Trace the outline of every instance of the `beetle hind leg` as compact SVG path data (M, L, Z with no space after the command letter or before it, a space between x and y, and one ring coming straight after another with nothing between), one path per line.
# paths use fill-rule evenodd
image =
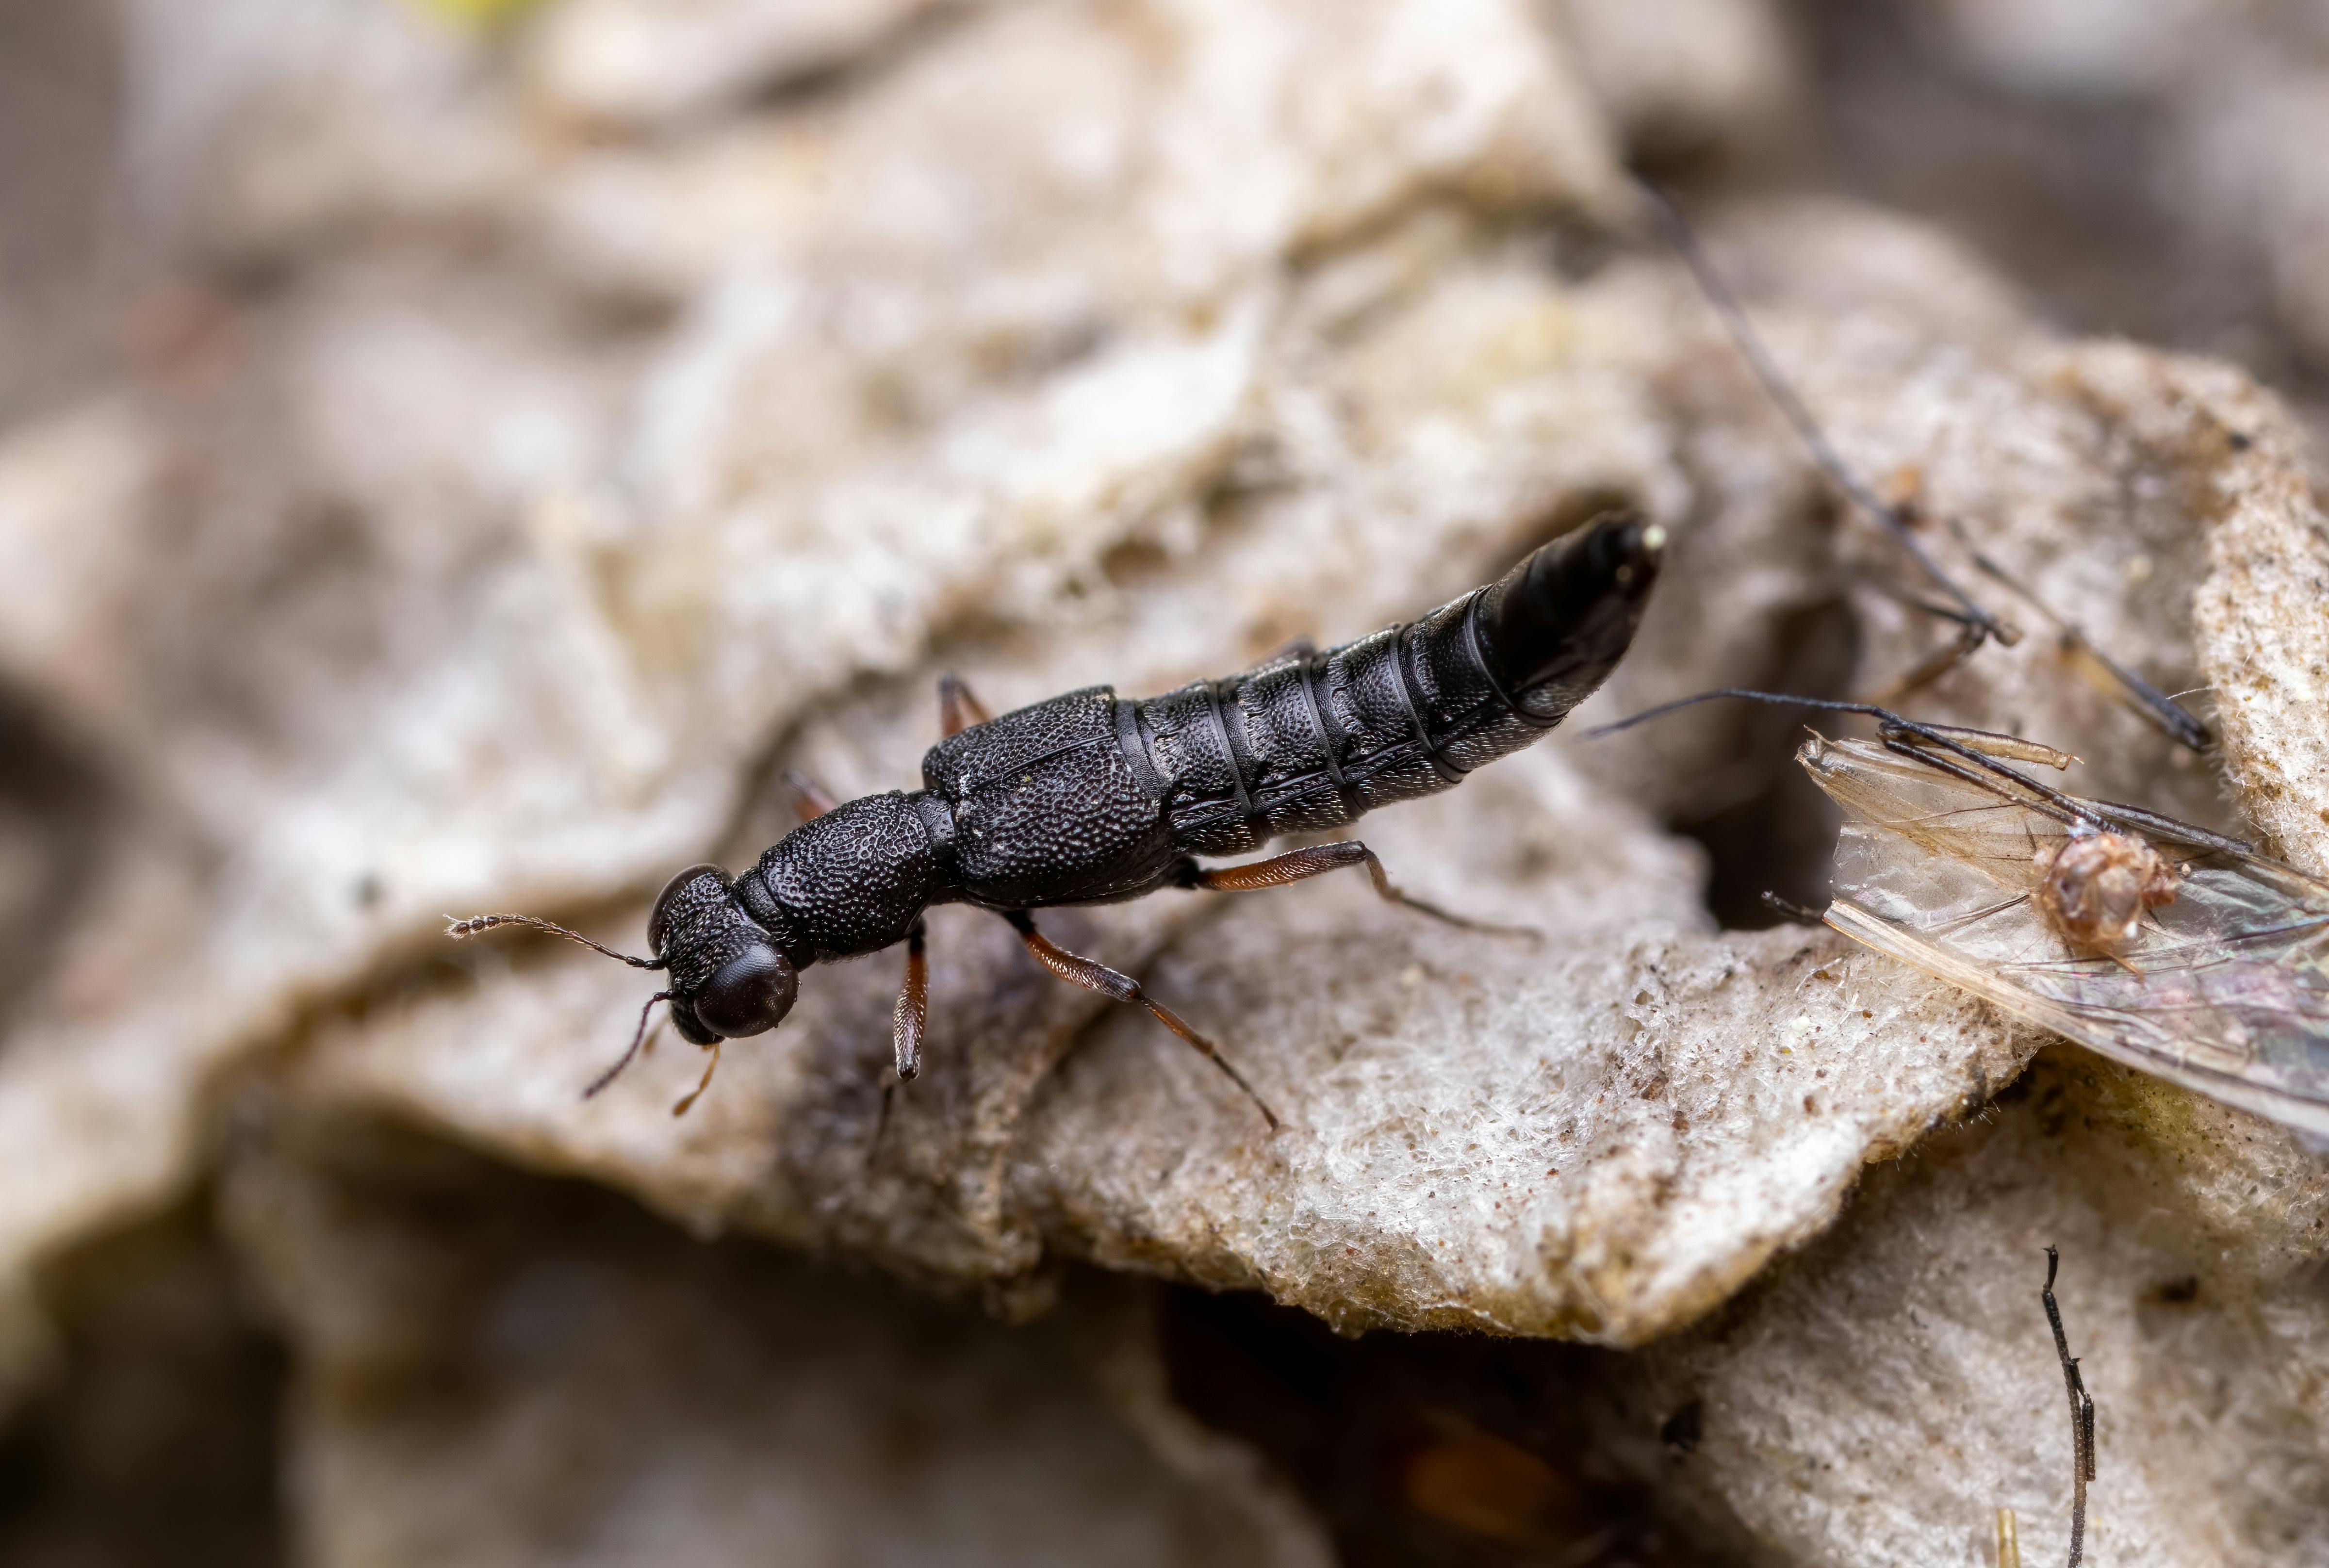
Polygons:
M942 736L950 737L973 726L990 722L992 716L962 680L950 671L940 675L938 683Z
M1468 918L1405 892L1391 882L1380 859L1362 841L1348 840L1290 850L1249 864L1208 869L1184 860L1175 880L1184 887L1226 892L1250 891L1285 886L1351 866L1364 865L1380 898L1463 929L1542 940L1544 934L1533 927L1496 924Z
M1139 981L1088 958L1068 953L1040 934L1026 911L1014 911L1004 914L1032 956L1058 979L1146 1009L1155 1019L1220 1069L1258 1108L1274 1132L1281 1124L1279 1117L1211 1041L1169 1009L1148 995Z

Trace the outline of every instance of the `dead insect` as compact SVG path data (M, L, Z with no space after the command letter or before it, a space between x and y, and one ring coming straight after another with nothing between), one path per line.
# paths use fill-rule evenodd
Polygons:
M1450 788L1474 769L1536 741L1602 682L1630 643L1660 565L1664 531L1621 515L1603 520L1537 550L1501 578L1420 618L1323 653L1306 649L1245 673L1136 702L1096 685L989 719L957 681L940 681L942 741L923 758L923 789L831 804L812 791L816 812L737 878L708 864L679 872L655 901L647 928L654 958L628 957L539 917L493 914L449 923L455 938L515 925L571 938L639 968L669 971L673 983L648 1000L628 1050L585 1092L597 1094L634 1057L655 1001L666 1001L680 1034L713 1054L696 1094L709 1083L722 1042L773 1029L793 1006L802 969L907 944L907 972L892 1020L898 1078L917 1075L928 1007L923 912L934 905L963 902L1001 914L1035 960L1059 979L1144 1008L1224 1072L1276 1127L1277 1116L1207 1038L1126 975L1059 948L1036 931L1032 909L1122 901L1169 887L1231 891L1274 887L1345 867L1365 866L1381 897L1470 925L1394 888L1372 851L1355 840L1297 849L1247 865L1205 869L1196 857L1248 853L1283 835L1337 829L1380 807Z
M1592 733L1602 734L1708 698L1727 696L1865 715L1878 720L1876 742L1811 737L1797 760L1846 813L1825 923L1863 944L2112 1058L2320 1138L2329 1138L2329 883L2257 853L2252 845L2139 808L2071 796L2009 764L2065 767L2076 757L2023 738L1910 721L1879 707L1728 690L1664 706Z

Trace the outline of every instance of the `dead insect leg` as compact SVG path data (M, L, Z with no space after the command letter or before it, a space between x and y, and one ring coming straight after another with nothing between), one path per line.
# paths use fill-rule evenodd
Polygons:
M1168 1009L1147 995L1139 981L1095 962L1066 952L1039 934L1030 915L1023 910L1004 914L1032 956L1058 979L1102 993L1117 1000L1140 1006L1221 1070L1255 1104L1274 1131L1280 1124L1279 1118L1209 1040Z
M1870 701L1877 706L1897 702L1925 689L1966 662L1989 640L1989 634L1977 623L1960 619L1960 632L1949 643L1871 696ZM1938 606L1922 605L1919 608L1957 621L1960 617Z
M895 1069L900 1082L910 1082L918 1076L920 1067L921 1047L928 1018L928 972L925 922L917 918L909 934L907 963L901 988L893 1012L893 1041Z
M2064 652L2071 656L2089 682L2129 708L2172 738L2194 752L2204 752L2214 744L2213 733L2178 701L2109 656L2089 638L2083 628L2053 610L2025 583L1974 546L1961 524L1952 519L1949 528L1977 568L2023 599L2057 627Z
M974 725L990 722L992 715L957 676L948 671L938 678L938 693L942 735L951 737Z
M807 822L834 810L839 803L826 788L813 777L797 770L787 769L782 777L793 795L796 812L801 822Z
M1284 886L1347 867L1364 864L1379 897L1464 929L1542 940L1542 933L1531 927L1494 924L1469 919L1406 893L1391 883L1379 858L1362 841L1349 840L1291 850L1245 865L1207 869L1188 861L1180 871L1181 886L1215 891L1251 891Z

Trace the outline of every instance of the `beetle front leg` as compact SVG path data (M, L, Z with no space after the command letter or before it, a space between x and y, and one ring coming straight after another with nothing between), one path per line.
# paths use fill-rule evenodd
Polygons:
M900 1082L911 1082L920 1071L921 1047L928 1017L928 968L926 953L926 926L923 920L917 918L907 938L908 953L905 974L893 1013L893 1042L895 1070Z

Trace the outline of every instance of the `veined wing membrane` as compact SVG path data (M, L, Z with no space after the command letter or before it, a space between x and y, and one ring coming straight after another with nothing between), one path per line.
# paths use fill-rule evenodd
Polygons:
M1813 738L1798 755L1808 773L1846 811L1827 923L1856 940L2111 1057L2315 1134L2329 1138L2329 884L2164 818L2140 822L2090 802L2097 818L2147 844L2173 868L2172 897L2144 912L2128 940L2106 952L2077 943L2049 913L2046 867L2082 828L2039 809L2008 779L1975 782L1877 744Z

